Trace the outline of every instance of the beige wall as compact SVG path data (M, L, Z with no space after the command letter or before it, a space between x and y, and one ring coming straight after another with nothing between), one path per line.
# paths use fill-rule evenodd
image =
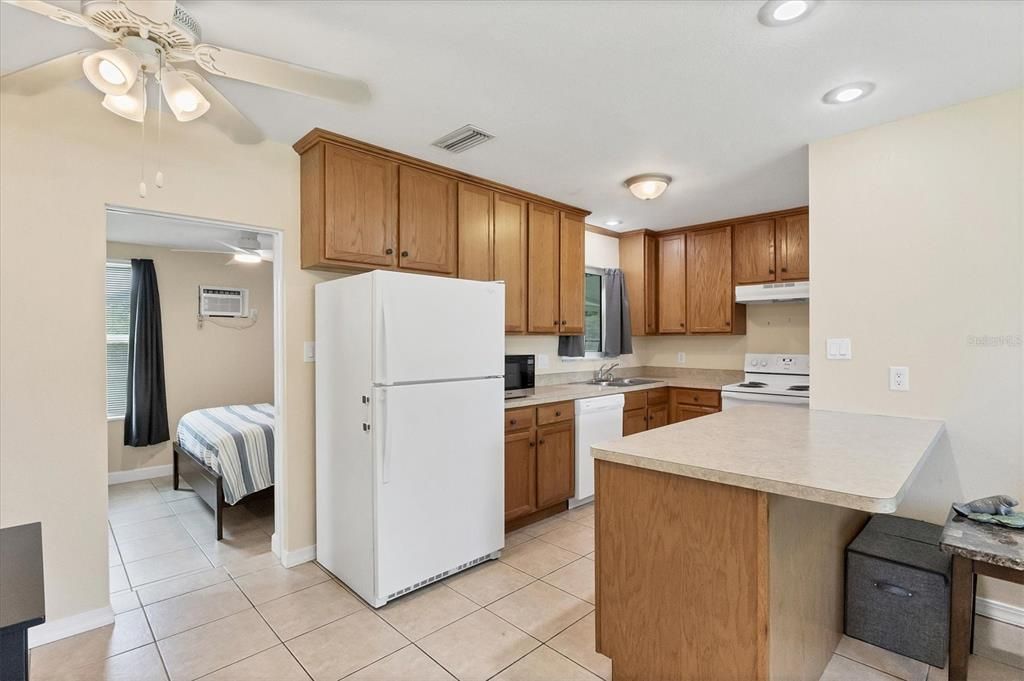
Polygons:
M227 265L230 255L182 252L164 248L108 242L106 254L109 259L149 258L154 261L160 291L168 417L173 438L177 423L184 414L195 409L233 404L272 403L274 394L273 319L273 267L271 263ZM250 320L221 320L205 322L200 330L197 324L197 289L200 284L248 288L250 309L258 311L255 323L250 327ZM171 463L171 444L167 443L138 448L123 446L124 419L108 420L108 468L113 472Z
M313 338L313 284L327 276L299 270L298 157L289 146L269 142L253 146L236 145L202 121L180 125L165 118L161 155L166 187L156 190L150 177L149 198L137 196L141 158L138 126L102 110L96 93L69 87L31 98L5 95L0 100L0 387L0 526L42 521L49 621L101 608L107 605L106 489L107 473L107 431L104 421L104 313L103 274L106 246L105 202L284 230L285 414L286 470L288 523L281 538L284 550L297 550L314 543L313 386L314 365L302 362L302 342ZM150 146L148 168L151 175L156 151Z
M812 372L815 384L811 402L814 408L945 419L948 431L910 491L898 513L942 524L951 502L999 493L1024 497L1024 439L1022 435L1022 219L1024 91L1017 90L812 144L810 150L811 277L814 283L811 311ZM852 361L827 361L823 351L828 337L852 338ZM888 366L910 367L910 392L890 392L887 386ZM999 587L998 598L1024 604L1021 588ZM977 337L989 337L992 344L975 344Z

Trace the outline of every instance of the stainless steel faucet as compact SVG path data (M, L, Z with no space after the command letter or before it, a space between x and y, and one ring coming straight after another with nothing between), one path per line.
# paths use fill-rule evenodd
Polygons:
M595 371L594 380L599 381L613 380L613 375L612 373L615 368L619 366L618 362L602 364L599 369Z

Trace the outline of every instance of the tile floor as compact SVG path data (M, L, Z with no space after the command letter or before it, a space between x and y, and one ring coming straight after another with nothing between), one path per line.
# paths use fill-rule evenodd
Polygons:
M227 512L224 542L213 541L212 514L187 490L173 491L169 478L110 487L110 538L111 602L117 616L114 624L32 650L32 679L206 681L434 681L598 681L611 679L611 662L594 651L593 507L578 508L510 534L501 560L490 562L408 595L375 612L312 562L285 570L270 551L272 504L239 505ZM844 639L820 681L945 681L945 672L850 639ZM1020 681L1024 675L1015 659L973 656L970 681ZM1009 627L999 635L1012 644L1018 632L1024 645L1024 630Z

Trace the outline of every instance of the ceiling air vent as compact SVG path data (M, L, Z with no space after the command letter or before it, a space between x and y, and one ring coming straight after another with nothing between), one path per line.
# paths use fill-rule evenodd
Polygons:
M494 136L482 130L471 125L466 125L434 141L432 145L453 153L460 153L485 142L491 140Z

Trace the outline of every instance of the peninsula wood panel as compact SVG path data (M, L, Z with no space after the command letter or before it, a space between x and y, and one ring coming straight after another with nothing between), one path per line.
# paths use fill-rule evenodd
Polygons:
M458 274L459 278L489 281L493 279L494 263L494 234L493 191L461 181L458 185Z
M403 165L399 169L399 230L400 264L402 268L431 273L454 275L456 271L457 229L457 182L451 178Z
M685 333L687 312L686 277L686 234L677 234L659 239L658 249L659 253L658 278L658 328L660 333Z
M740 223L733 227L733 276L736 285L745 285L775 282L776 276L775 219L766 219L752 222Z
M794 281L805 280L809 278L809 217L807 213L793 215L776 218L776 226L777 238L780 243L780 259L778 265L778 281Z
M329 263L392 267L396 264L398 164L375 156L332 145L323 145L323 251L320 258Z
M527 330L528 233L527 220L527 201L500 193L495 193L493 201L494 241L494 260L493 279L505 282L505 331L511 333L521 333Z
M596 460L596 539L597 651L612 658L615 681L764 681L767 677L767 502L765 493ZM650 548L656 537L657 559Z
M732 271L732 249L731 226L691 231L687 233L686 252L686 315L688 332L692 334L699 333L732 333L734 294Z
M505 520L508 521L526 515L537 510L536 459L535 453L536 433L531 427L524 430L505 434L504 474Z
M528 327L529 333L558 333L561 320L559 306L559 262L560 228L558 211L551 207L530 203L529 208L528 231Z
M563 211L560 214L559 272L559 297L560 323L559 334L564 335L580 335L584 333L584 284L585 262L584 256L585 224L582 216L567 213Z
M536 503L538 508L544 508L566 500L573 496L575 489L574 422L570 420L537 427L536 432L537 499Z

